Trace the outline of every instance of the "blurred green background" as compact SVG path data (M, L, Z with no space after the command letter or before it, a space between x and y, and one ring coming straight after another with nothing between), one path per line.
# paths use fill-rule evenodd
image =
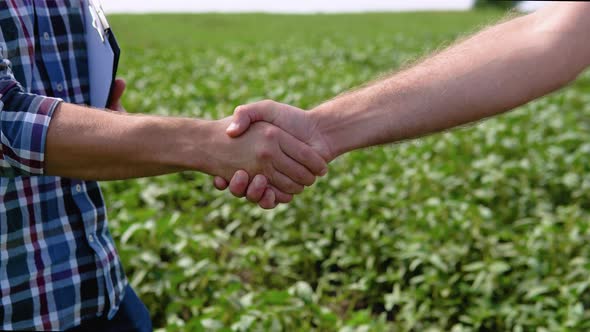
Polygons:
M501 117L473 126L410 142L351 153L331 163L330 174L286 206L268 212L214 189L208 176L186 173L139 180L103 183L112 229L130 281L152 312L155 327L173 331L578 331L590 330L590 280L590 191L590 76L586 73L572 86ZM475 12L330 15L117 15L110 17L124 52L119 74L130 83L124 101L128 111L215 119L229 115L238 104L269 98L307 108L407 64L501 18L504 12L488 10Z

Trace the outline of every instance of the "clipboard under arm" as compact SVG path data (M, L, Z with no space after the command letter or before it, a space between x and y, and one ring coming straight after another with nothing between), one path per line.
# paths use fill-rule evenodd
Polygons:
M99 108L105 108L110 104L111 100L113 87L116 77L120 56L120 49L114 34L111 29L103 10L99 3L95 0L84 0L84 5L86 36L88 55L89 85L90 89L90 102L91 106Z

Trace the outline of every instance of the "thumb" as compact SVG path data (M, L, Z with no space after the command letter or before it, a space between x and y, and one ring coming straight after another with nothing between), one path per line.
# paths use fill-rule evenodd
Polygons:
M231 137L237 137L243 134L249 128L251 124L260 121L271 123L275 120L276 114L274 107L276 103L272 101L263 101L251 104L238 106L234 112L231 124L227 127L226 133Z

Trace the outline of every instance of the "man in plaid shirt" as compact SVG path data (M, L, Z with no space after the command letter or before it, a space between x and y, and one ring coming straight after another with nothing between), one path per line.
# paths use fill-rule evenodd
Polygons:
M97 181L143 177L188 170L199 171L229 179L240 169L259 176L256 183L265 185L260 191L250 193L262 207L272 208L278 202L287 202L306 185L311 185L318 174L326 174L326 163L312 148L272 125L264 124L256 125L241 139L231 139L224 132L230 120L206 121L196 119L131 115L79 106L89 103L88 59L85 41L83 0L8 0L0 2L0 274L2 298L0 310L1 330L63 330L73 328L80 330L152 330L148 312L129 286L107 225L105 204ZM112 108L122 110L118 100L124 89L123 81L117 81Z

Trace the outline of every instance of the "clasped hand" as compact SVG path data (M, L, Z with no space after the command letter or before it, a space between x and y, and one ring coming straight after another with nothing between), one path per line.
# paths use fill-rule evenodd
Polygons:
M262 101L253 104L241 106L236 109L234 116L208 123L211 127L202 130L209 130L209 142L204 142L201 153L191 150L191 155L198 159L207 158L206 166L198 169L216 176L215 185L220 191L229 188L236 197L244 197L266 209L274 208L280 203L289 203L294 195L302 192L306 186L311 186L315 181L317 176L324 176L327 172L327 162L332 159L324 140L316 132L317 125L305 111L291 106L270 101ZM120 99L126 90L125 80L117 79L114 86L112 101L107 109L120 113L126 113ZM200 164L196 161L190 164Z
M315 181L317 176L324 176L327 172L327 163L333 159L326 141L319 132L317 124L308 113L298 108L288 105L267 100L247 105L239 106L232 117L221 120L221 125L227 125L226 130L228 145L233 140L248 140L253 146L242 161L238 154L233 158L234 166L239 170L233 174L224 174L215 178L214 182L216 189L223 190L228 188L235 197L244 197L266 209L272 209L280 203L289 203L294 195L302 192L305 186L311 186ZM246 159L248 154L256 157L257 162L249 165Z

